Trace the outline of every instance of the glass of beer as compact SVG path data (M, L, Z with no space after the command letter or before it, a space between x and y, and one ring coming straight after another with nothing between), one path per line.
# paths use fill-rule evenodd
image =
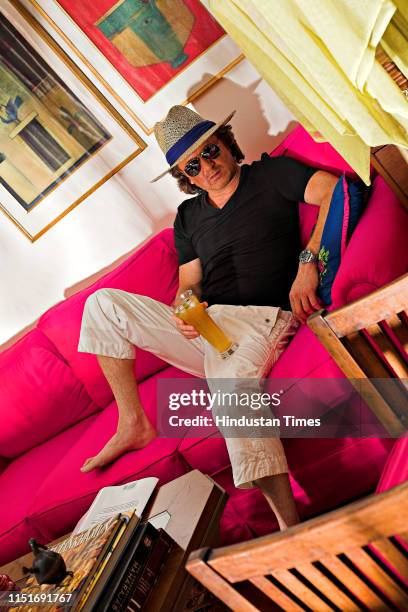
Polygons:
M180 295L174 310L174 314L188 324L191 325L219 352L221 357L224 359L231 355L239 346L232 341L214 321L206 311L205 307L198 299L191 289L189 289Z

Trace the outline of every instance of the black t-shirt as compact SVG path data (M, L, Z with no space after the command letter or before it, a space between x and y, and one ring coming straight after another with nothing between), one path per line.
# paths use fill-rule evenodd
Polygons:
M265 152L259 161L241 167L240 185L222 209L215 208L209 204L205 192L183 202L180 206L174 223L175 243L181 265L199 257L202 268L202 299L210 304L255 305L279 306L285 309L290 309L288 294L298 269L298 256L301 249L299 223L298 202L303 201L306 186L310 178L316 170L288 157L269 157Z

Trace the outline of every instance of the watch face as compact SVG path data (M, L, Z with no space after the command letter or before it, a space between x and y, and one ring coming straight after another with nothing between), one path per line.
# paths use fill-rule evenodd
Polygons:
M301 263L307 263L312 262L317 260L317 257L309 250L305 250L301 252L299 259Z

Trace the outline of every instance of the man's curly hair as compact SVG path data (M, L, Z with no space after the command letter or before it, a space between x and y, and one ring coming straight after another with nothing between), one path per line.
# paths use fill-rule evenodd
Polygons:
M219 127L214 134L230 151L233 157L238 164L241 163L245 156L238 145L234 135L230 124ZM201 191L201 189L190 182L187 176L185 176L176 166L170 170L170 174L177 179L179 188L183 192L190 195L195 194Z

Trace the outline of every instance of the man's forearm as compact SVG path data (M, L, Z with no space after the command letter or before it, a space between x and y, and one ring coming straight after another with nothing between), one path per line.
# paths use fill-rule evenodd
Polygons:
M317 255L320 249L321 240L324 226L326 221L330 205L331 195L323 201L319 208L318 218L314 229L307 245L305 248L310 251Z
M319 207L319 212L316 224L306 248L317 255L319 251L324 227L327 217L331 201L338 177L330 173L320 171L314 175L310 181L311 185L314 178L315 180L313 191L312 192L309 188L307 201L311 203L316 202Z
M322 238L323 230L328 214L333 193L338 177L324 171L318 171L310 179L305 192L305 201L308 203L315 203L319 208L318 218L313 232L305 248L309 250L317 256L319 252ZM298 273L292 286L289 295L292 310L298 319L304 323L306 322L308 316L321 307L317 298L318 276L318 268L316 263L310 262L308 263L299 263Z

